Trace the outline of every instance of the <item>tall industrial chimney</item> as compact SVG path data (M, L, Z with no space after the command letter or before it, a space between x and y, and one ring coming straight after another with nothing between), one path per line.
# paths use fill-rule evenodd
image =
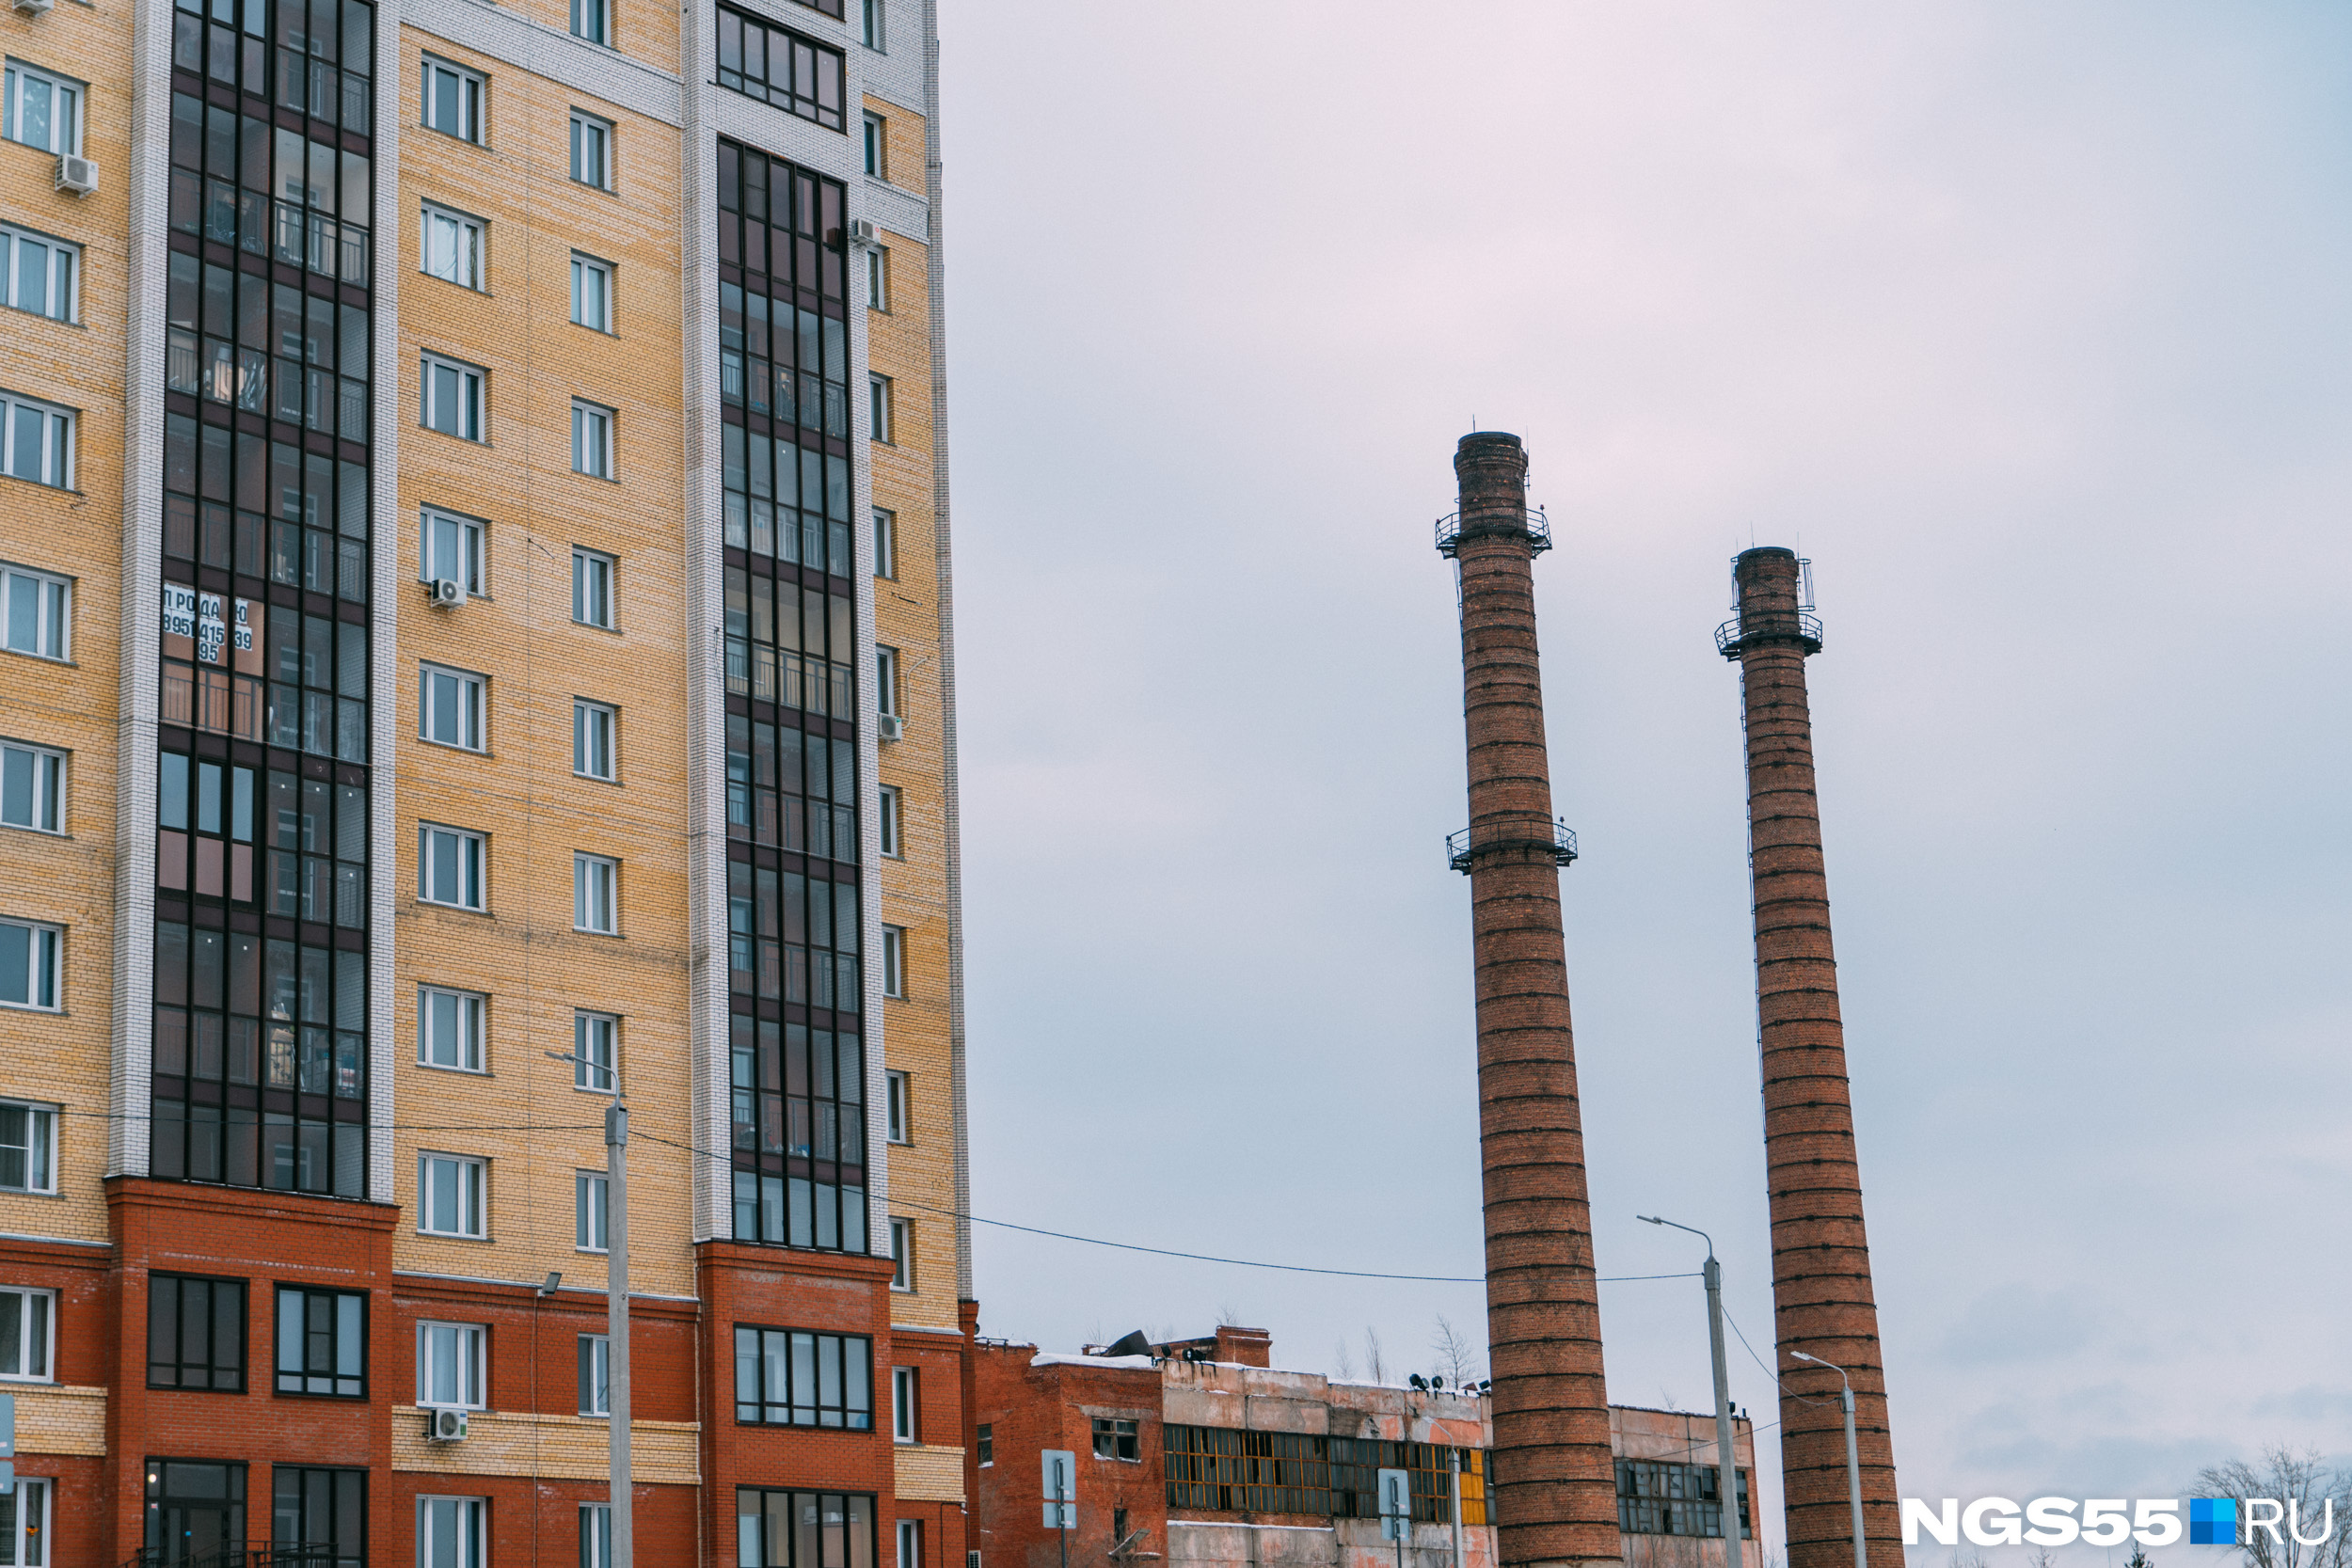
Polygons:
M1852 1517L1839 1375L1793 1355L1797 1351L1845 1370L1853 1389L1865 1531L1871 1568L1902 1568L1896 1481L1842 1032L1816 788L1804 659L1821 647L1820 621L1811 613L1805 563L1785 547L1743 551L1733 563L1739 616L1717 631L1718 648L1741 669L1764 1123L1773 1258L1784 1479L1789 1568L1847 1568L1853 1563Z
M1531 563L1550 544L1544 519L1525 502L1526 455L1516 435L1473 432L1457 444L1458 514L1438 525L1438 548L1458 562L1470 825L1448 842L1450 863L1471 878L1483 1180L1499 1554L1507 1568L1617 1562L1620 1553L1596 1280L1559 899L1559 869L1574 858L1574 839L1551 816Z

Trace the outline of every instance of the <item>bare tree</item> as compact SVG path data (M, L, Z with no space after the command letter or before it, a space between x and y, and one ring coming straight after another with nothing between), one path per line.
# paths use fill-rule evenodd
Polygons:
M2037 1546L2028 1557L2028 1568L2056 1568L2056 1559L2048 1547Z
M1437 1370L1453 1386L1460 1387L1480 1378L1479 1359L1476 1346L1454 1328L1443 1313L1437 1317L1437 1333L1432 1346L1437 1357Z
M1352 1353L1344 1338L1335 1342L1333 1363L1336 1375L1341 1381L1353 1381L1356 1376L1356 1369Z
M1955 1551L1950 1560L1949 1568L1988 1568L1987 1560L1980 1552L1971 1551L1966 1552Z
M2282 1444L2265 1449L2257 1465L2235 1460L2201 1470L2197 1481L2204 1496L2239 1499L2239 1545L2248 1568L2352 1568L2352 1473L2327 1469L2315 1449L2294 1450ZM2280 1503L2282 1513L2275 1525L2256 1522L2249 1500Z
M1230 1298L1217 1307L1217 1324L1221 1326L1239 1327L1248 1325L1240 1308Z
M1368 1324L1364 1333L1368 1376L1372 1382L1377 1384L1385 1382L1385 1370L1382 1346L1376 1331ZM2262 1568L2271 1568L2267 1563Z

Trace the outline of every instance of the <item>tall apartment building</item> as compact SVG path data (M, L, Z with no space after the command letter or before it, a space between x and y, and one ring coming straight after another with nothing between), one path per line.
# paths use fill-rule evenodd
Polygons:
M0 1568L219 1560L257 1548L316 1564L606 1564L606 1106L627 1096L638 1560L771 1568L931 1568L963 1553L969 1344L940 282L935 20L930 0L21 0L7 13L0 143L0 1390L15 1394L18 1484L0 1499Z

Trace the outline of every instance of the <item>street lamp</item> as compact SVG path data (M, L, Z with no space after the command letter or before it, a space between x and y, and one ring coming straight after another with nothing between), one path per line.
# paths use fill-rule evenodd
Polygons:
M1841 1378L1841 1397L1849 1473L1851 1525L1855 1568L1867 1568L1863 1507L1855 1429L1855 1402L1850 1380L1844 1369L1804 1352L1791 1349L1789 1354L1797 1359L1822 1366L1838 1372Z
M1720 1266L1712 1251L1711 1238L1704 1231L1655 1216L1636 1216L1647 1223L1681 1229L1699 1236L1708 1244L1703 1277L1708 1302L1716 1415L1720 1492L1726 1552L1725 1568L1741 1568L1738 1501L1738 1475L1727 1380L1720 1287Z
M614 1100L605 1114L605 1141L607 1148L608 1336L607 1363L611 1534L609 1568L633 1568L633 1548L628 1338L628 1289L627 1178L628 1115L616 1069L589 1064L610 1077L610 1091L595 1090L596 1070L585 1075L592 1092L610 1092ZM580 1068L581 1060L571 1053L545 1052L549 1058ZM559 1275L549 1275L550 1288Z

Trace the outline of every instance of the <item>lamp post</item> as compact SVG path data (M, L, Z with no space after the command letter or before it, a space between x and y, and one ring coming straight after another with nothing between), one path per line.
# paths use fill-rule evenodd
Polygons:
M1702 1273L1708 1303L1716 1415L1719 1483L1725 1546L1725 1568L1741 1568L1738 1499L1739 1484L1727 1375L1720 1287L1720 1266L1712 1251L1711 1239L1705 1231L1653 1216L1636 1216L1647 1223L1680 1229L1701 1236L1708 1250Z
M610 1496L610 1568L633 1568L633 1488L631 1480L627 1171L628 1115L615 1067L589 1064L591 1083L599 1070L609 1076L613 1101L605 1114L605 1140L608 1155L606 1215L608 1252L608 1331L607 1366ZM582 1060L573 1053L548 1052L548 1057L580 1068Z
M1841 1397L1849 1473L1852 1538L1855 1568L1867 1568L1863 1506L1855 1427L1855 1402L1850 1380L1844 1369L1804 1352L1791 1349L1789 1354L1796 1358L1837 1371L1841 1379Z

